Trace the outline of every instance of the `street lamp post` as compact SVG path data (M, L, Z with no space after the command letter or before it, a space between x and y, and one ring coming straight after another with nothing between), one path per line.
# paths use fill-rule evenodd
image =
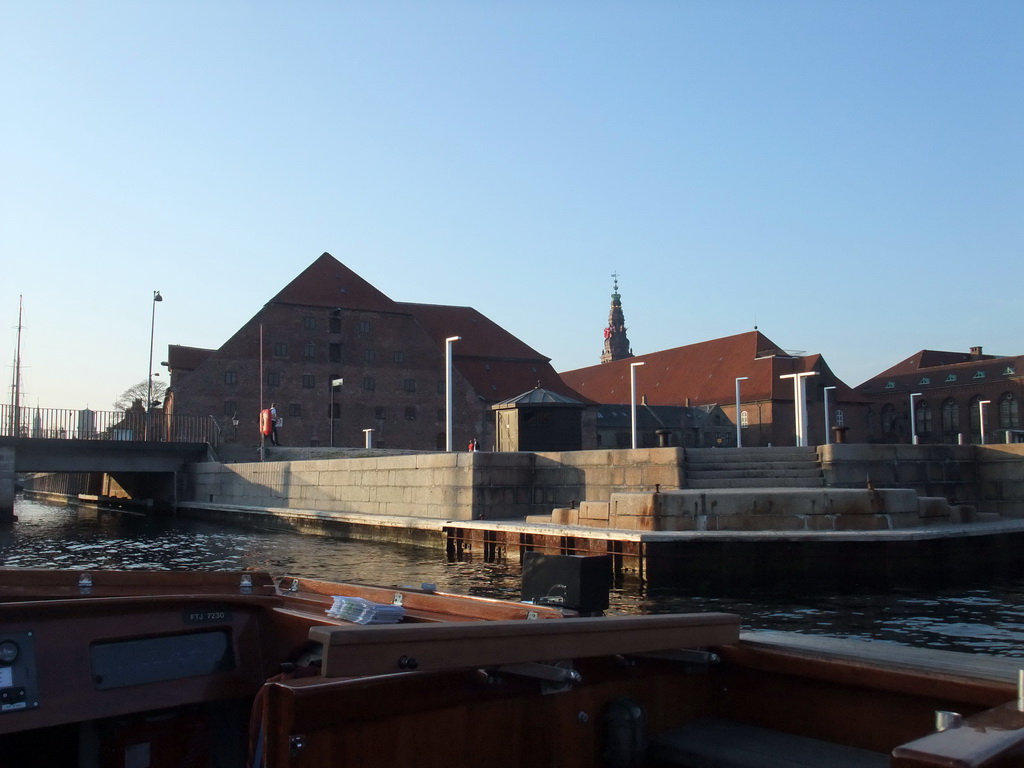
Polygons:
M638 448L638 443L637 430L636 371L637 367L645 365L645 362L635 362L630 364L631 394L631 420L632 448Z
M808 442L807 406L806 389L806 379L811 376L818 375L818 371L781 375L780 379L793 378L794 392L795 443L799 447L806 446Z
M985 415L985 411L984 406L990 403L990 400L980 400L978 404L979 410L980 443L980 444L985 445L985 423L984 419Z
M835 385L832 385L823 387L824 411L824 420L825 444L829 444L831 442L830 437L830 419L829 396L829 391L837 389Z
M736 377L735 382L735 391L736 411L735 415L736 423L736 447L742 447L741 424L741 409L740 386L740 382L749 378L744 376L745 377Z
M453 384L452 380L453 368L453 343L462 340L461 336L446 337L446 447L446 451L451 452L453 449Z
M336 378L331 380L331 405L329 417L330 419L330 446L334 448L334 433L335 411L335 389L343 384L343 378Z
M157 290L153 292L151 324L151 336L147 374L148 388L148 394L146 406L146 417L144 427L144 440L148 441L151 418L153 382L152 379L152 367L154 340L155 324L155 311L156 303L163 300L160 292Z
M922 396L922 393L912 393L910 396L910 415L911 433L912 445L918 445L918 436L916 430L916 416L914 406L914 398Z

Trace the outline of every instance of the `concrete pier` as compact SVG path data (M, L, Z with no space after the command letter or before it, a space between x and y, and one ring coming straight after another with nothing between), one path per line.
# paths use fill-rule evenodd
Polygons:
M0 447L0 523L14 521L15 477L15 453L13 448L7 447Z

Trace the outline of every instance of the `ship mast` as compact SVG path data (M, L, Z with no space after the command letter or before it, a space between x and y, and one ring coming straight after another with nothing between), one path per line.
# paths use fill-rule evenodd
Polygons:
M21 377L20 372L21 360L20 355L22 324L23 297L19 294L19 316L17 330L17 338L14 365L12 392L11 427L10 434L14 437L18 436L20 421L20 383Z

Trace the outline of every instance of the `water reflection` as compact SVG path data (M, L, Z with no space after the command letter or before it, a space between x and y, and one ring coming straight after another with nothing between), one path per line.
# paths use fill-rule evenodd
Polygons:
M186 520L151 519L140 515L44 504L19 498L16 503L17 524L0 529L0 567L56 567L82 569L122 569L221 570L255 568L276 574L390 585L436 584L439 589L464 594L519 599L519 565L472 562L447 563L441 550L217 526ZM884 594L808 594L773 592L770 587L740 597L687 592L684 588L648 588L638 580L625 578L611 594L611 613L659 613L715 610L741 614L746 628L778 629L836 636L854 636L917 646L1024 657L1024 580L987 585L983 588L926 592L901 590Z

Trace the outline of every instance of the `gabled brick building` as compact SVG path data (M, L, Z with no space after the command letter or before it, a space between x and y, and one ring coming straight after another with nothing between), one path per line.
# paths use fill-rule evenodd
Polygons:
M454 418L453 445L463 450L474 436L487 451L495 444L491 405L539 385L574 398L578 396L557 376L548 359L472 308L395 302L325 252L278 293L216 351L173 345L167 354L171 377L167 408L177 414L214 415L228 440L236 435L231 419L238 418L237 440L258 442L258 412L274 403L283 422L278 434L283 445L360 446L365 443L364 430L373 429L377 447L429 450L445 448L445 338L462 336L453 346ZM344 383L332 389L331 382L339 379Z
M637 398L652 406L719 406L723 418L741 421L743 446L794 445L796 441L793 381L780 376L813 371L818 373L807 380L808 434L810 445L826 442L824 400L826 387L833 387L828 394L830 427L845 427L844 439L849 442L863 442L867 436L867 401L834 375L821 355L804 356L787 353L757 330L750 332L560 373L566 384L589 400L603 404L629 404L631 400L630 365L644 363L636 372ZM643 446L657 446L656 434L641 433L639 443ZM735 384L740 376L740 407L737 415Z
M919 443L980 443L983 420L986 443L1005 442L1009 431L1011 442L1021 441L1020 401L1024 396L1024 356L984 355L980 346L971 348L970 353L922 350L857 387L857 392L871 403L868 437L871 442L908 443L913 441L912 428ZM913 424L911 418L911 394L913 398Z

